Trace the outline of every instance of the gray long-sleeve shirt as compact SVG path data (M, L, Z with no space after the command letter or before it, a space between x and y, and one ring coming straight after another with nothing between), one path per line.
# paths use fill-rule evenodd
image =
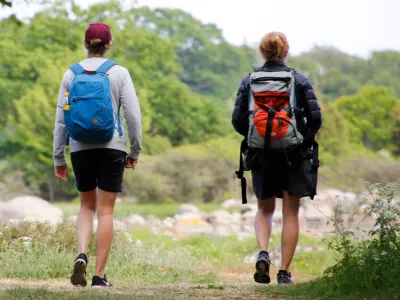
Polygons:
M101 148L109 148L127 152L130 157L137 159L142 149L142 131L140 106L130 74L126 68L116 65L111 68L107 73L110 79L112 102L115 118L117 117L118 107L122 107L127 124L131 150L127 151L127 139L124 129L121 137L118 131L118 121L116 124L113 138L109 142L98 144L91 144L83 143L70 139L70 152L75 152L83 150ZM69 91L70 86L75 75L71 70L67 70L63 77L59 92L54 133L54 151L53 156L55 166L66 165L65 151L67 132L64 121L63 109L64 93ZM102 58L92 57L79 62L86 71L94 71L103 63L108 59ZM120 115L122 125L122 119Z

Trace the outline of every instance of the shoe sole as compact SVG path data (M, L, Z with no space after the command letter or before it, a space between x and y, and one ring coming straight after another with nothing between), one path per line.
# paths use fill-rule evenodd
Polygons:
M261 260L262 261L257 261L256 266L256 272L254 275L254 279L257 283L268 284L269 284L271 280L269 274L269 265L267 261Z
M70 282L75 286L80 287L87 287L86 270L87 266L85 261L83 259L79 259L75 261L73 273L70 278Z

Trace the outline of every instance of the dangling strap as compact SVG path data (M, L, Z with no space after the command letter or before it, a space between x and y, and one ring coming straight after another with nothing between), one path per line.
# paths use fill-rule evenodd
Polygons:
M242 155L246 150L248 146L247 147L247 143L246 139L244 139L241 144L240 151L240 165L239 170L235 172L237 178L241 180L242 203L242 204L246 204L247 202L247 197L246 193L247 187L247 183L246 178L242 175L244 175L244 166L243 155Z
M318 173L319 165L320 167L319 154L319 146L317 142L315 141L314 140L313 147L312 167L311 173L312 189L312 195L309 197L313 200L315 195L317 194Z

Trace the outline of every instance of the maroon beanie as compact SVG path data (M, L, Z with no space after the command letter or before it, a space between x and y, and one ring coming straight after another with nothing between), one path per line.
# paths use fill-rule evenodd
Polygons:
M111 31L108 25L105 24L100 22L96 22L90 24L85 33L85 42L89 45L90 45L92 40L99 39L101 40L104 45L107 45L112 39Z

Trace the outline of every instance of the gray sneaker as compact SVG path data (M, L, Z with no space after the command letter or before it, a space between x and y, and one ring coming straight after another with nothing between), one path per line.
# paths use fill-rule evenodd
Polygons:
M258 283L268 284L271 280L269 275L270 261L268 252L264 251L260 251L260 252L257 259L256 266L256 271L254 275L254 280Z
M278 274L277 275L277 280L278 284L293 284L294 282L291 276L291 273L284 270L279 270Z

